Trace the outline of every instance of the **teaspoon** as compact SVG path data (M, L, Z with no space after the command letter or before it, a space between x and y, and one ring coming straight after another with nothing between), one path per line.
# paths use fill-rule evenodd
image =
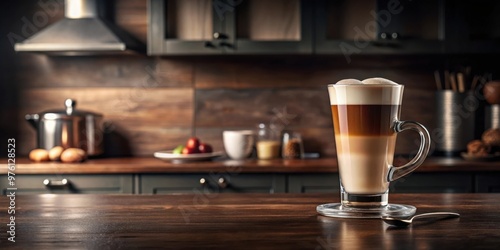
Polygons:
M401 227L405 227L409 225L413 222L414 219L433 217L450 218L457 217L461 216L457 213L449 212L433 212L431 213L427 213L419 214L409 218L400 218L387 216L383 216L381 217L384 222L391 225Z

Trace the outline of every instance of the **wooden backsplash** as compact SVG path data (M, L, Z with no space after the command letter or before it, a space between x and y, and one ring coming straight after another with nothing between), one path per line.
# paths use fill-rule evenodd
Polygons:
M24 119L25 114L63 107L65 98L77 99L77 108L102 113L108 124L105 137L106 156L139 155L151 156L154 151L174 148L193 134L212 144L216 150L223 150L221 134L225 129L254 129L258 123L278 122L303 134L306 151L320 152L327 156L335 155L330 109L326 85L345 78L385 77L406 85L403 103L402 119L417 120L432 129L433 122L434 69L444 67L450 59L438 56L379 56L355 57L349 65L342 56L303 56L171 57L150 57L143 55L128 55L81 57L53 57L36 54L14 54L11 45L3 40L0 49L7 59L1 61L2 84L0 101L2 141L12 137L16 137L18 154L25 155L36 146L35 132ZM116 23L141 41L146 42L146 1L122 0L116 2ZM21 16L30 16L39 9L37 0L20 3L1 3L14 10L10 14L10 26L4 26L6 17L2 17L2 31L13 32L22 30ZM399 140L398 153L409 153L417 147L414 135L404 133ZM50 18L50 23L61 17L60 13Z
M35 146L35 131L23 120L24 114L41 112L49 109L62 108L65 98L77 99L77 108L102 113L109 124L106 144L109 154L151 155L156 150L173 148L194 133L203 140L213 143L216 149L222 149L221 134L224 129L253 129L261 122L267 123L274 122L303 133L307 151L318 151L326 155L334 155L333 134L329 102L326 85L346 77L363 78L374 76L386 77L407 85L404 103L403 118L417 120L430 126L432 122L432 81L431 74L413 70L373 68L363 69L342 66L343 62L329 62L307 57L301 59L285 58L230 58L226 57L210 58L153 58L142 56L89 57L52 57L28 54L19 56L22 60L22 69L18 72L30 72L17 75L20 87L17 120L19 132L18 137L20 152L26 153ZM400 151L405 152L412 147L404 147ZM119 152L116 148L121 148L126 152ZM122 140L114 142L116 136Z
M335 154L330 109L326 85L344 78L351 77L362 79L374 76L383 76L407 85L403 118L419 121L432 127L432 74L427 70L407 70L405 65L385 68L372 65L371 59L360 59L364 65L345 65L340 58L319 59L310 57L297 58L285 57L253 57L235 58L231 57L191 58L160 58L140 56L86 57L48 57L44 55L25 54L17 56L22 59L17 75L19 99L15 120L20 153L25 154L35 147L35 132L23 118L25 114L42 112L49 109L62 108L65 98L77 99L77 108L102 113L107 123L105 140L107 155L151 155L154 151L173 148L191 135L198 135L201 139L213 144L216 149L223 150L221 135L224 129L253 129L261 122L279 124L287 128L299 131L303 134L306 150L317 152L330 156ZM399 152L404 153L409 152L414 148L413 137L406 135Z

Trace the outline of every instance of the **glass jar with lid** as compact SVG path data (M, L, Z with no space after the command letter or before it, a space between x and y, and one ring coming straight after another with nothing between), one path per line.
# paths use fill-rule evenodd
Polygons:
M265 160L276 159L280 157L280 148L281 144L279 138L279 132L275 130L263 123L258 124L257 142L256 147L257 151L257 155L258 159Z
M283 159L302 159L304 156L303 142L302 139L301 134L297 132L285 131L284 130L282 137L282 147L281 154Z

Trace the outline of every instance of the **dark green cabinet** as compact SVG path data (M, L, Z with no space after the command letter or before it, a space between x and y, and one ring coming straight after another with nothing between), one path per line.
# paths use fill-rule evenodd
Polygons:
M390 188L390 193L469 193L474 192L474 178L472 174L468 173L451 173L413 173L407 176L401 178L391 183Z
M17 175L15 180L16 194L70 193L90 193L113 194L121 193L150 194L196 194L203 195L222 193L325 193L340 194L339 173L225 173L199 173L147 174L103 174L41 175L29 174ZM449 193L500 192L500 173L477 172L472 172L416 172L390 183L390 193ZM8 178L4 174L0 180L0 187L4 196L9 191Z
M500 1L494 0L482 0L472 1L468 1L447 1L447 8L451 10L448 14L447 18L448 22L448 28L446 40L446 44L447 52L452 53L472 53L476 54L493 53L500 53L500 18L497 17L500 10Z
M263 0L148 0L148 55L184 55L261 54L294 54L344 55L348 61L354 55L423 54L500 53L500 19L496 17L500 10L500 2L493 0L465 1L433 0L409 1L385 0L275 0L271 1Z
M148 37L148 55L202 55L225 54L296 54L301 53L312 54L312 23L313 9L311 1L299 0L277 0L271 1L253 0L151 0L148 3L148 16L149 20Z
M333 1L321 0L316 2L315 35L315 43L314 47L317 54L343 54L349 62L351 57L356 55L377 54L404 54L427 53L442 53L444 48L445 30L445 5L444 0L406 1L382 0L375 1L371 0L357 0L353 1L345 0Z
M330 173L328 174L290 174L288 178L288 192L293 193L340 193L339 175L335 173Z
M455 173L451 172L443 173L422 173L416 172L395 181L390 184L390 193L462 193L485 192L500 192L500 174L488 174L463 172ZM288 192L293 193L340 193L339 177L337 173L325 174L314 174L290 174L288 178Z
M480 174L475 175L475 188L476 192L485 193L499 193L500 191L500 174L498 173L484 173Z
M16 191L15 189L16 194L31 194L54 193L102 193L100 194L117 193L130 194L134 193L133 188L133 175L16 175L15 183ZM0 179L0 186L4 195L7 192L9 187L6 177Z
M148 3L148 55L160 55L207 54L220 54L225 52L228 46L220 46L225 39L224 34L227 34L227 30L222 20L213 14L212 1L208 0L193 1L193 0L182 1L172 0L150 0ZM229 12L227 19L232 19Z
M282 193L286 192L286 175L280 174L244 174L209 173L205 174L148 174L140 175L140 193L145 194L164 194L187 193L203 194L212 193Z

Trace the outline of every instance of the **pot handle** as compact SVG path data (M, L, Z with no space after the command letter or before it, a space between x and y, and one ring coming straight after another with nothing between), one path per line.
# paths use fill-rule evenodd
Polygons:
M76 105L76 101L72 99L66 99L65 101L66 113L67 115L71 115L74 110Z
M31 125L36 129L38 128L39 120L39 115L37 114L27 114L25 117L25 118L30 124Z

